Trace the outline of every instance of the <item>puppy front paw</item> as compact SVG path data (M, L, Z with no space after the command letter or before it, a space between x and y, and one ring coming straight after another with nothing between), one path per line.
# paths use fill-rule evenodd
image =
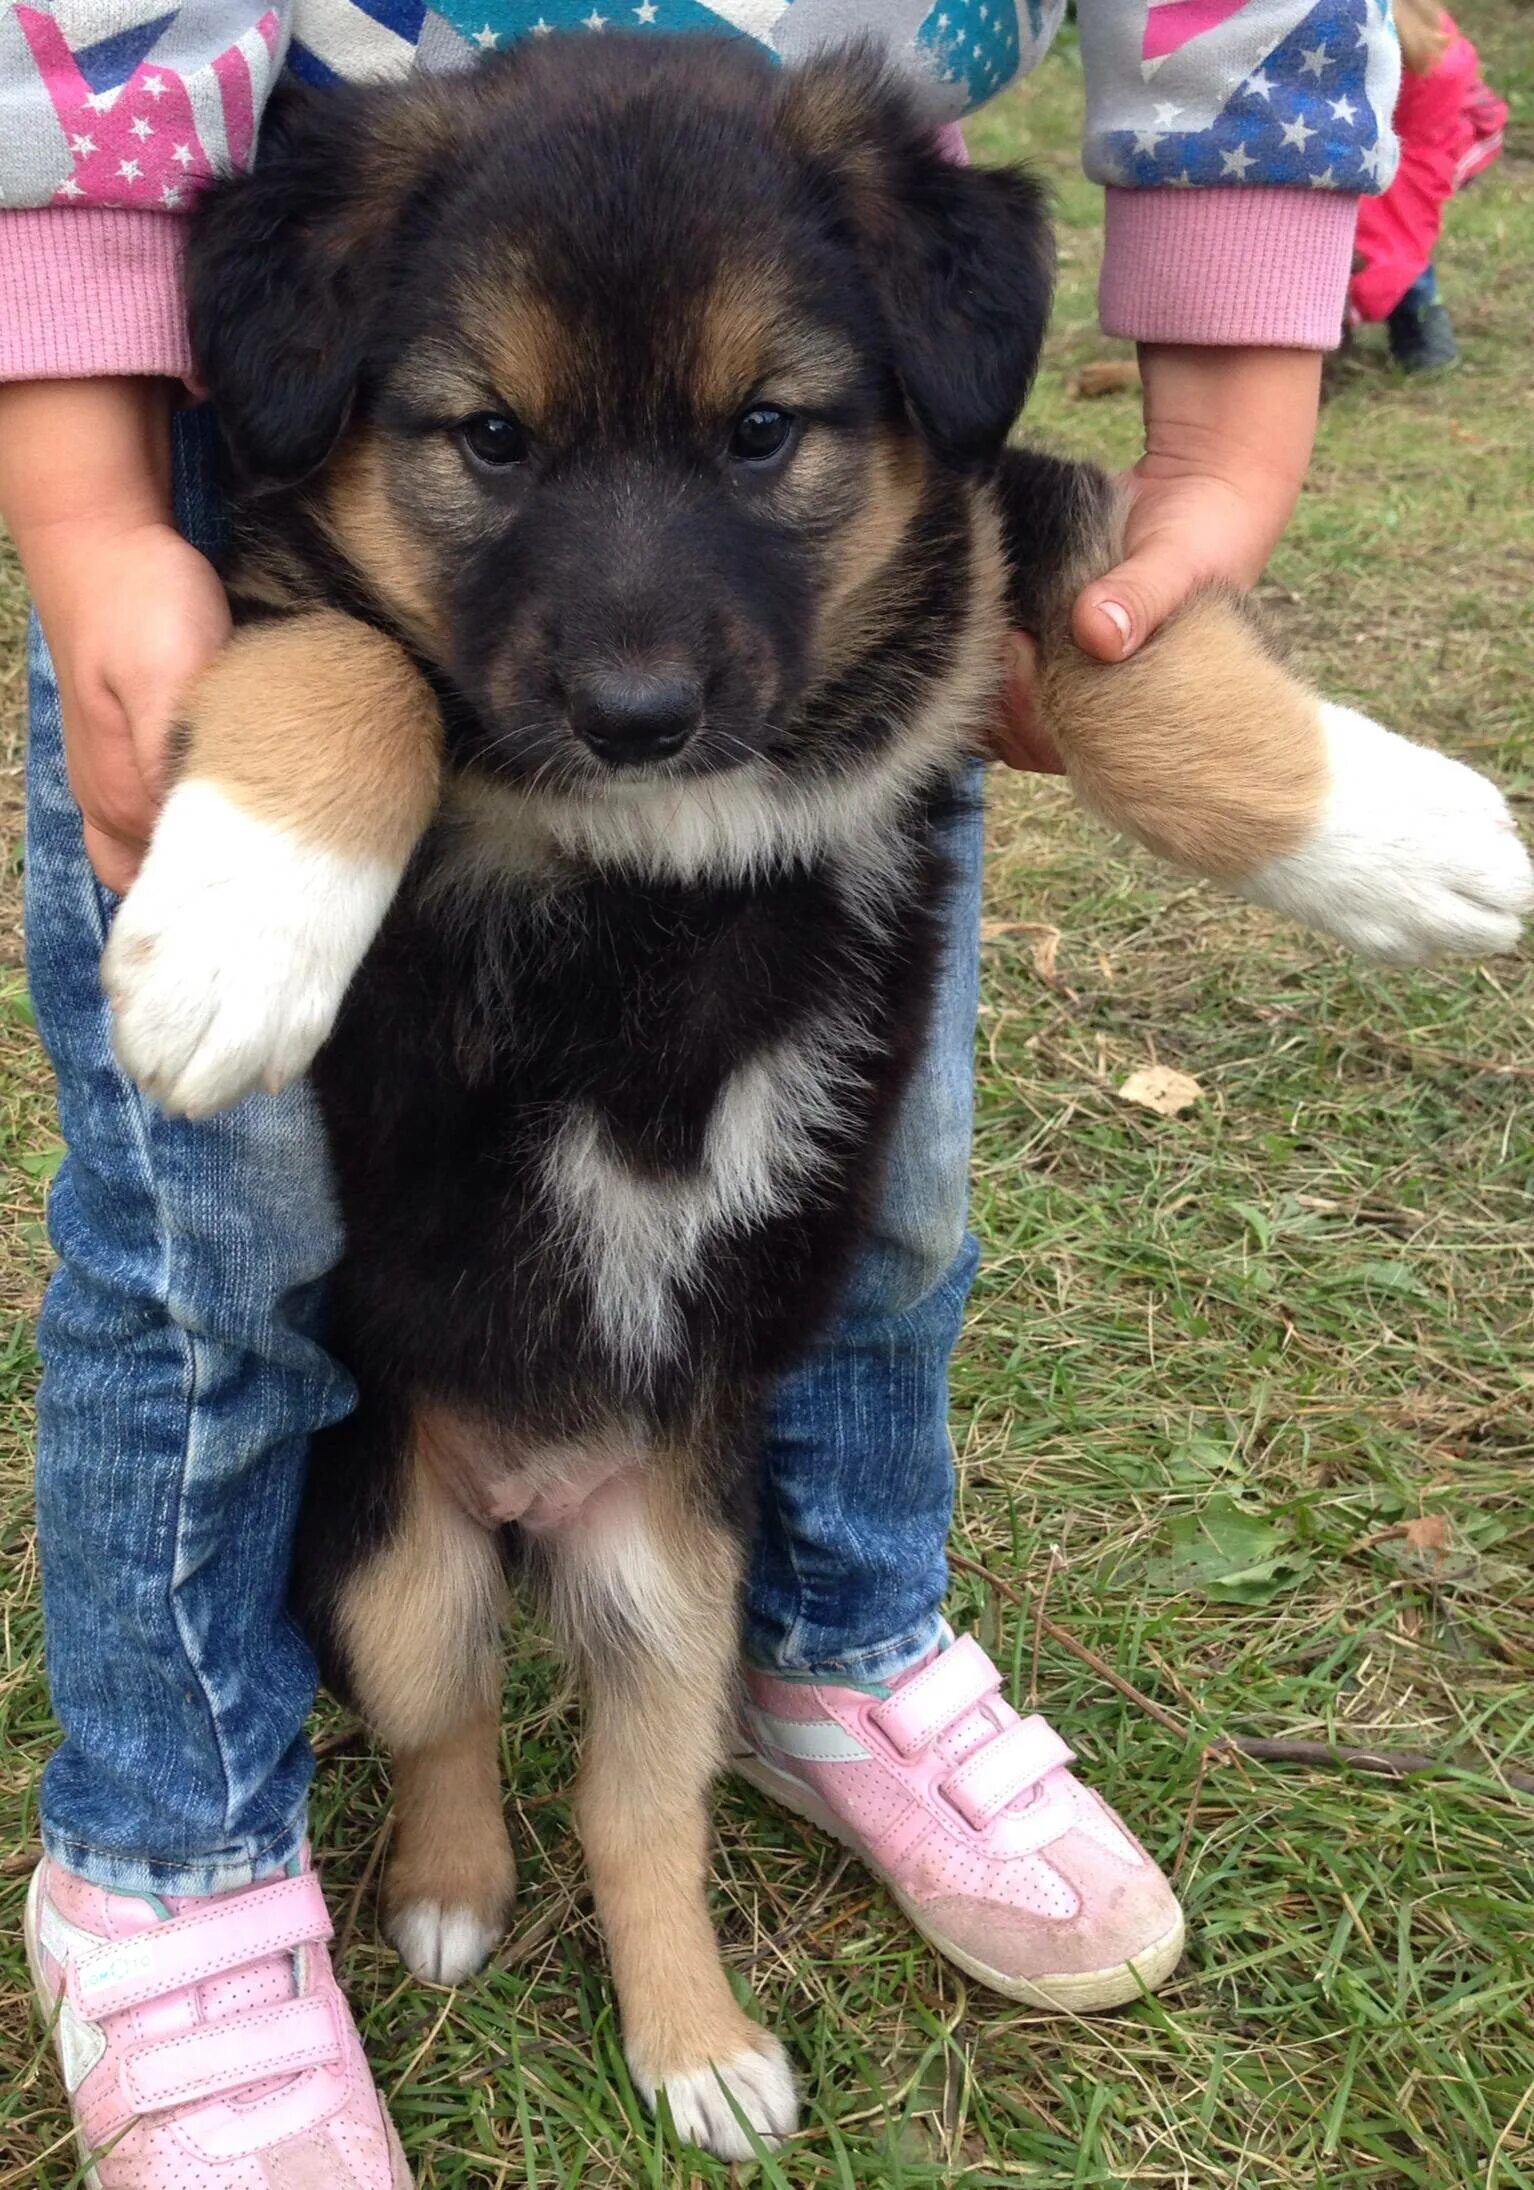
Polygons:
M260 1089L275 1092L306 1070L334 1023L347 987L382 920L399 881L398 868L325 849L246 812L210 782L192 780L174 789L161 815L143 867L117 914L102 961L102 984L112 1008L114 1048L123 1068L168 1112L206 1116Z
M1439 752L1416 745L1349 708L1324 702L1320 709L1331 774L1330 796L1317 827L1303 844L1235 885L1241 895L1330 934L1367 957L1398 963L1422 963L1444 954L1485 956L1509 950L1518 942L1523 918L1534 908L1534 872L1503 796L1485 776Z
M659 2094L664 2093L678 2137L729 2161L750 2161L757 2151L741 2120L748 2122L762 2145L772 2149L794 2132L798 2123L798 2103L794 2077L787 2053L776 2037L753 2026L751 2039L738 2051L688 2069L670 2069L662 2075L649 2075L631 2058L631 2071L648 2107L654 2112Z

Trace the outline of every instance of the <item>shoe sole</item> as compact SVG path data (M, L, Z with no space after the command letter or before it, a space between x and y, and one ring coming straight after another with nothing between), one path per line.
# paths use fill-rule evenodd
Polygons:
M929 1924L922 1910L885 1875L861 1839L804 1784L752 1753L731 1758L732 1771L777 1804L820 1828L854 1853L884 1886L913 1926L939 1953L973 1979L1008 1999L1049 2011L1078 2014L1124 2006L1158 1989L1175 1971L1185 1947L1185 1923L1180 1911L1174 1927L1130 1960L1103 1970L1023 1978L988 1966Z
M34 1997L46 2027L51 2031L55 2028L59 2000L50 1990L44 1977L38 1931L38 1913L42 1884L42 1869L40 1865L29 1883L24 1912L24 1941ZM82 2132L76 2127L75 2139L85 2170L80 2179L80 2190L101 2190L100 2178L91 2158L91 2150ZM55 2036L54 2051L61 2081L68 2092L61 2048Z

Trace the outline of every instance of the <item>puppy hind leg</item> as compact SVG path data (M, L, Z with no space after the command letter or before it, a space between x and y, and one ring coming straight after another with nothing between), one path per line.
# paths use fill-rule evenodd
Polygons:
M340 1583L335 1627L357 1705L393 1753L394 1821L383 1891L383 1928L412 1972L431 1983L456 1984L482 1966L508 1927L517 1878L502 1808L498 1758L504 1577L496 1537L472 1519L417 1457L399 1525L382 1549Z
M679 2135L727 2159L749 2159L754 2152L735 2107L769 2146L796 2127L797 2107L792 2072L781 2044L746 2015L732 1995L707 1908L710 1787L724 1754L738 1651L739 1544L723 1525L688 1509L684 1496L665 1480L628 1474L607 1487L546 1547L556 1614L582 1664L587 1726L575 1808L598 1912L606 1935L631 2074L649 2105L664 2091Z

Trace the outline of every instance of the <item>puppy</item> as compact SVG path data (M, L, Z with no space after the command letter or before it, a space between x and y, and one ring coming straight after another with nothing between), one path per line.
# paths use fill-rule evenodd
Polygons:
M333 1285L332 1345L358 1378L357 1413L318 1440L299 1537L295 1597L328 1673L393 1751L396 1808L384 1921L410 1967L439 1982L470 1975L500 1938L515 1888L497 1773L501 1623L510 1579L539 1595L579 1668L586 1732L576 1808L636 2083L689 2137L730 2158L792 2130L797 2102L783 2049L735 2004L706 1914L708 1789L725 1741L764 1393L826 1325L878 1191L884 1143L928 1021L945 878L933 827L986 732L1009 618L1040 632L1047 703L1084 797L1172 858L1313 911L1355 872L1381 947L1505 942L1528 879L1494 791L1423 754L1398 827L1373 829L1337 751L1374 749L1273 667L1229 600L1209 596L1131 667L1098 673L1064 637L1071 590L1114 554L1113 492L1083 469L1001 452L1038 358L1051 261L1039 190L1025 175L945 165L905 97L859 56L779 74L746 42L615 38L530 45L449 82L298 98L273 111L257 173L216 190L197 222L191 270L193 326L237 475L236 638L190 702L176 786L106 959L124 1061L173 1108L207 1109L315 1063L349 1245Z

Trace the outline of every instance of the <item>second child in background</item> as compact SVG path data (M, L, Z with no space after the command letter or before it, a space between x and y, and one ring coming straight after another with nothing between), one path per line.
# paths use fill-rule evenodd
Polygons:
M1403 74L1394 120L1402 154L1395 179L1383 196L1360 200L1350 315L1358 322L1386 321L1391 359L1405 372L1421 374L1454 365L1459 355L1448 310L1439 297L1433 260L1448 200L1499 156L1508 108L1484 83L1477 49L1435 0L1392 0L1402 50Z

